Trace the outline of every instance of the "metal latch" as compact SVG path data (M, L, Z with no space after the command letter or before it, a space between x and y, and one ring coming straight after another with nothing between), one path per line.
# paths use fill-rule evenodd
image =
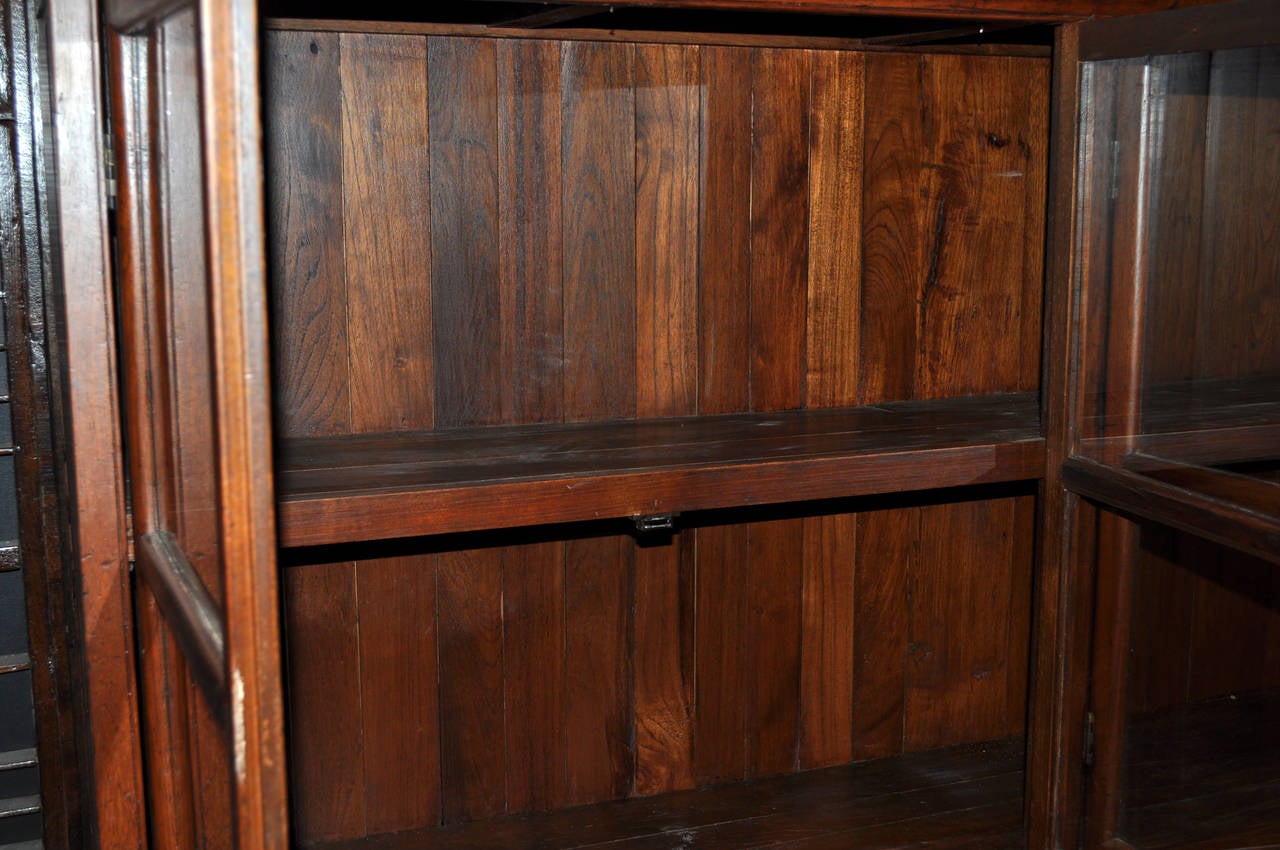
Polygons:
M641 534L664 533L674 532L674 514L670 513L655 514L634 516L633 520L637 533Z

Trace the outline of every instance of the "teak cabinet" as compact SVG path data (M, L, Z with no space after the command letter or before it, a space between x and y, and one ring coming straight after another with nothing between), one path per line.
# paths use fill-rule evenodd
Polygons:
M617 12L616 26L595 26L573 3L547 10L474 4L389 22L379 7L302 20L288 4L108 2L102 41L91 3L51 2L46 14L62 299L70 540L80 558L91 808L101 847L783 846L1112 847L1250 846L1280 841L1274 708L1280 683L1280 487L1275 476L1280 416L1280 214L1280 14L1259 0L1078 23L1076 18L1177 4L810 2L792 10L902 17L749 17L794 4L693 2ZM1056 24L1049 30L985 32L1013 21ZM110 161L101 158L100 110L109 112Z

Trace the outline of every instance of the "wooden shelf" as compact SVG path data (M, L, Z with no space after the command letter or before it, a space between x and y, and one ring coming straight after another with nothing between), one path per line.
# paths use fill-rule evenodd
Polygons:
M280 538L284 546L301 546L787 502L1032 479L1043 475L1044 453L1036 395L1025 393L947 400L899 402L855 408L651 420L473 429L287 440L281 447L277 483Z
M710 789L598 804L539 815L505 818L313 846L319 850L454 850L503 847L566 850L607 847L628 848L696 847L701 848L785 847L812 850L856 847L868 850L925 846L939 850L1023 847L1023 747L1021 738L953 747Z
M1130 449L1185 462L1211 465L1270 459L1280 456L1280 378L1250 378L1246 379L1178 382L1151 387L1142 398L1142 435L1083 440L1082 452L1097 459L1116 462ZM1096 432L1107 430L1105 421L1094 419L1089 426Z

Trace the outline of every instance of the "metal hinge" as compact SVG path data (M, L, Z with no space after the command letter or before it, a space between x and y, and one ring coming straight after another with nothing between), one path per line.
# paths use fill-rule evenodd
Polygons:
M104 160L104 169L108 207L111 211L116 209L118 200L118 187L117 172L114 146L111 133L107 132L104 136L103 150Z
M1095 716L1093 712L1087 712L1085 720L1083 762L1086 768L1090 768L1094 765L1095 751Z

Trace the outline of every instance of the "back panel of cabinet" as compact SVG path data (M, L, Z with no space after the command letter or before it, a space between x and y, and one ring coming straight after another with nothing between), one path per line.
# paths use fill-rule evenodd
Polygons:
M827 407L1038 388L1049 62L1041 58L304 31L295 27L267 33L265 107L278 431L294 436ZM285 576L293 793L300 840L342 838L640 795L1021 734L1024 726L1034 514L1031 486L1005 487L690 515L669 538L639 539L609 522L290 553Z

